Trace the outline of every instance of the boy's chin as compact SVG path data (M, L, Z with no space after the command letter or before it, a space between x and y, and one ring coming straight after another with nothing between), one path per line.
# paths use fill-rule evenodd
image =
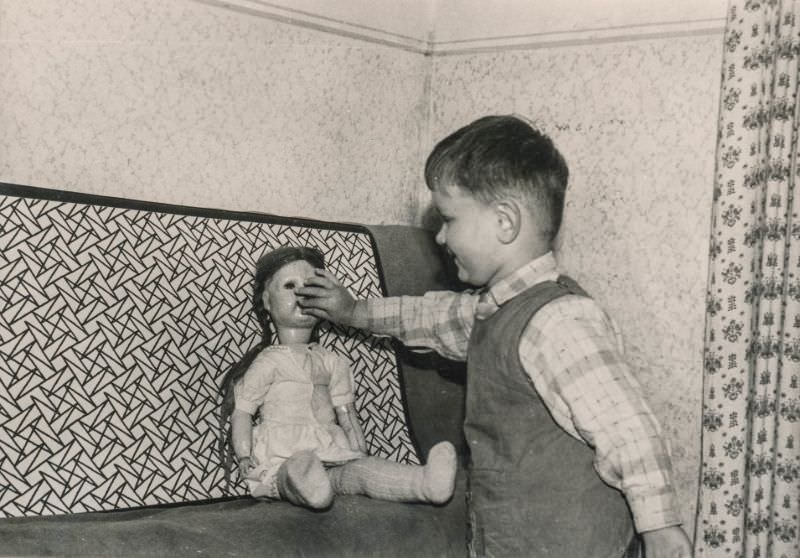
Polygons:
M486 282L481 282L459 265L457 265L457 276L460 282L477 287L482 287Z

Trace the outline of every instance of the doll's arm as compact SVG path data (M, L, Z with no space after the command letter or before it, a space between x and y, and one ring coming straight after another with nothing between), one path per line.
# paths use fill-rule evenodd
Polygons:
M252 446L252 419L251 415L241 410L236 409L231 416L232 440L233 449L236 455L241 476L245 477L250 470L257 465L257 462L251 454Z
M362 428L358 420L353 402L348 404L336 407L335 410L339 424L346 434L350 445L353 450L362 452L366 455L367 451L366 444Z

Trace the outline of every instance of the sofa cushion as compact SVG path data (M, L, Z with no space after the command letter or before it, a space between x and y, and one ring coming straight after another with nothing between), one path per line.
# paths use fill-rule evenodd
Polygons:
M313 245L324 251L329 267L359 298L386 294L370 231L362 227L269 216L154 204L4 184L0 184L0 419L0 516L43 515L105 510L207 499L246 493L241 483L226 491L218 450L218 386L223 374L258 338L258 326L249 309L250 283L254 261L266 250L285 244ZM356 381L356 404L371 454L404 462L420 462L407 426L400 390L396 355L389 342L330 325L321 329L321 343L351 359Z
M432 446L442 440L449 440L455 445L463 462L466 462L468 450L463 435L465 383L465 363L447 360L432 352L419 352L396 343L402 370L401 379L411 431L421 455L426 455ZM452 260L435 244L433 233L422 228L397 225L369 225L377 246L389 296L407 295L418 296L428 291L447 290L463 290L466 286L458 281Z
M0 556L119 557L179 558L184 557L317 557L326 556L356 558L463 557L466 551L464 477L460 475L454 499L446 506L406 504L374 500L361 496L339 496L329 511L316 512L281 502L266 502L248 498L217 502L65 516L10 518L0 521Z

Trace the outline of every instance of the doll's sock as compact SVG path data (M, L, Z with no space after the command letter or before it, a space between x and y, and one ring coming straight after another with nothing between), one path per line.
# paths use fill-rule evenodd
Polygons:
M434 445L429 452L427 462L424 468L423 481L423 490L429 502L439 504L448 501L453 495L457 464L457 456L455 448L452 443L445 441Z
M356 460L330 470L331 481L335 494L362 494L378 499L407 502L426 502L440 504L449 500L453 492L456 467L456 454L453 445L448 442L442 442L431 448L426 466L410 466L374 457L368 457Z
M311 451L302 451L293 455L285 462L281 466L278 472L278 489L283 498L296 505L317 509L322 509L330 506L333 498L333 492L329 478L319 458Z

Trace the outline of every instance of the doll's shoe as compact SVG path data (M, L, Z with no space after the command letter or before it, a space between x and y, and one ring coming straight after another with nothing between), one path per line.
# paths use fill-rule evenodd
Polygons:
M313 451L302 451L293 455L285 462L281 466L278 472L278 488L281 495L287 500L294 504L315 509L324 509L331 505L333 498L333 492L329 477L322 463Z
M429 502L435 504L442 504L448 501L453 495L457 463L457 456L453 444L447 441L443 441L432 447L428 455L428 459L423 471L423 481L422 488L425 499Z

